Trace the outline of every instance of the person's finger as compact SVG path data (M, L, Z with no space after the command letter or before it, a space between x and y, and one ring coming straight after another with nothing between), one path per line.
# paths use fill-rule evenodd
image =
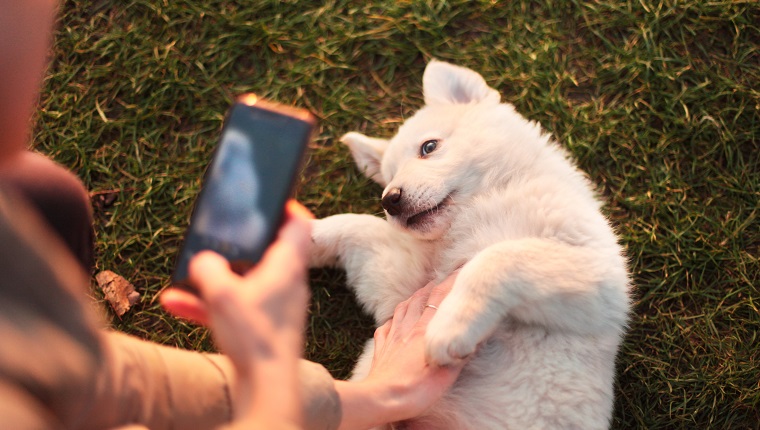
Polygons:
M307 256L311 245L311 230L313 215L303 206L295 200L289 200L286 206L286 212L285 221L282 227L278 233L277 241L288 241L294 244L297 249L302 251L303 255Z
M314 215L304 206L294 199L290 199L286 204L285 210L285 214L286 218L293 217L309 221L314 219Z
M208 325L208 316L207 309L204 302L197 296L189 292L174 288L170 288L161 293L159 299L161 304L166 311L177 317L189 320L198 324L204 325Z
M428 303L438 306L445 298L449 293L453 287L457 276L459 272L455 272L449 276L439 284L435 286L431 289L430 294L428 299Z
M472 355L453 363L445 366L439 366L434 369L434 377L441 386L451 386L457 378L464 366L468 363L472 356Z
M374 354L376 358L380 350L382 350L389 335L392 324L392 320L389 320L375 330L373 338L374 340Z
M395 307L393 315L390 321L391 324L389 330L388 336L392 338L401 326L400 322L403 321L407 312L408 308L409 301L407 300L400 303Z
M225 286L234 285L239 282L239 276L230 270L229 262L222 256L212 251L205 250L200 252L193 257L190 261L188 269L188 278L191 285L198 289L202 297L207 300L209 295L218 289Z
M427 301L424 307L423 313L419 322L426 325L433 318L444 299L445 299L453 287L458 272L455 272L448 277L441 283L432 287L427 298Z
M245 274L246 278L259 277L266 279L272 277L281 277L284 268L288 269L293 278L301 277L306 273L311 243L311 224L308 212L295 201L290 201L287 207L289 212L276 240L269 246L260 262Z
M406 313L406 318L412 320L412 323L416 323L424 311L426 302L428 301L428 297L432 288L432 284L429 284L424 287L414 292L412 296L407 300L408 304L408 309Z

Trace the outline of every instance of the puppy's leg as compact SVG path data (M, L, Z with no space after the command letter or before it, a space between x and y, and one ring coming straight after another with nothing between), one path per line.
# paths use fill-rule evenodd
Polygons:
M611 330L621 332L626 323L629 308L628 279L624 260L618 249L597 249L569 245L553 240L535 238L503 242L483 250L462 268L449 295L442 303L427 330L427 353L430 360L441 365L451 363L474 352L477 344L487 338L506 316L522 323L540 325L552 330L565 330L578 333L597 333Z
M331 266L345 269L349 286L354 289L358 300L375 318L378 323L382 323L392 316L395 306L427 283L431 257L427 242L420 241L392 227L383 219L368 215L354 214L341 214L314 221L312 233L313 245L310 266L315 267Z
M390 235L395 233L385 220L374 216L362 214L340 214L312 221L312 240L313 244L310 263L310 267L332 267L345 268L346 260L351 258L351 253L353 249L364 247L378 239L385 232Z

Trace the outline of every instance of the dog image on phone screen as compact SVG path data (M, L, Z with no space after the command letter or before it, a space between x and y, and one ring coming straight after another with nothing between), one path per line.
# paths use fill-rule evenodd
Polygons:
M397 426L406 429L607 429L612 415L615 362L630 312L629 281L626 258L588 178L576 166L567 153L539 125L520 116L476 71L434 60L427 65L423 77L424 106L407 120L389 141L352 132L340 139L349 147L359 170L384 187L382 202L387 219L361 214L341 214L314 221L312 267L334 266L346 270L347 282L364 308L381 324L393 316L394 307L430 281L439 282L460 269L452 290L440 305L426 331L426 357L431 363L444 366L469 356L469 361L451 391L424 415ZM351 378L360 380L367 374L372 357L372 341L368 342Z
M203 232L207 236L220 242L235 243L239 237L244 237L253 243L259 243L265 235L267 222L265 215L256 204L259 199L260 189L262 182L257 173L251 166L255 157L255 148L244 133L231 127L225 134L213 162L219 165L212 168L205 185L209 189L208 193L214 200L214 204L202 205L198 207L193 227Z

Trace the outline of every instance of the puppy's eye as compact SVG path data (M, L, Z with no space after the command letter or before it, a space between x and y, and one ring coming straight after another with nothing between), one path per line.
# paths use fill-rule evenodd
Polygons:
M438 144L438 140L434 139L433 139L425 141L421 146L420 151L421 156L425 156L431 153L436 149Z

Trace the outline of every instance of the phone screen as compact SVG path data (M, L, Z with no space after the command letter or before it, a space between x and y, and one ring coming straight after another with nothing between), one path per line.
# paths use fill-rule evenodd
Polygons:
M291 193L305 148L315 124L311 116L295 109L280 110L278 105L258 102L251 104L239 101L230 109L213 158L206 173L202 190L196 203L184 244L173 278L175 284L186 280L189 261L197 253L205 249L214 250L227 258L234 270L241 272L260 260L265 250L273 240L281 223L284 206Z

